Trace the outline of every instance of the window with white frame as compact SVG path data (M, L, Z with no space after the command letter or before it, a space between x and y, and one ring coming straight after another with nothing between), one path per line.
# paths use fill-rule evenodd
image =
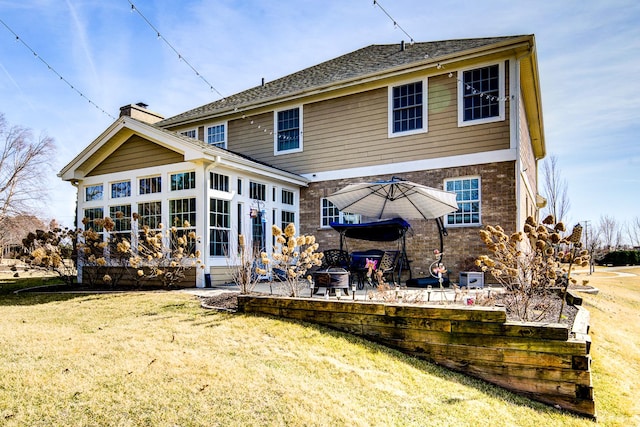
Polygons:
M330 227L330 222L336 222L348 224L356 224L361 223L362 218L360 214L354 214L340 211L335 205L326 198L321 198L321 227Z
M293 205L294 203L294 192L290 191L291 190L282 189L281 192L281 203L289 205Z
M212 172L210 172L210 188L216 190L225 192L229 192L229 176Z
M197 129L190 129L192 130L182 131L181 134L183 135L192 138L197 139Z
M131 205L120 205L116 206L110 206L110 218L114 221L113 234L112 236L116 242L125 239L131 242Z
M230 216L230 201L215 199L211 198L210 201L210 221L209 256L228 256L229 252L229 241L231 229Z
M425 92L426 83L422 81L417 81L401 85L394 86L389 89L389 109L390 113L389 134L393 136L409 134L426 131L426 101Z
M243 193L243 180L240 178L238 178L237 181L237 193L238 195L242 195Z
M162 192L161 191L161 176L156 176L152 177L148 177L139 179L139 195L158 193Z
M266 201L266 186L267 185L251 181L250 180L249 187L249 198L256 200Z
M196 198L184 198L186 199L169 200L169 213L171 224L169 225L181 228L188 228L195 227L196 219Z
M192 189L196 188L195 174L194 170L190 172L186 172L171 174L170 178L171 184L171 191L176 191L181 190Z
M85 201L103 200L103 186L101 183L100 185L96 185L90 186L85 187Z
M287 224L294 223L295 225L295 212L287 211L281 211L281 229L284 230L289 225Z
M104 211L102 207L98 208L92 208L84 209L84 217L82 221L86 230L91 229L96 232L102 232L103 230L102 226L95 223L95 219L104 219Z
M219 124L207 127L207 144L214 145L221 148L226 148L226 128L225 124Z
M301 108L300 107L275 112L275 152L278 153L294 151L299 151L301 148L301 122Z
M458 84L458 121L461 126L504 120L505 102L504 96L505 90L504 62L491 65L470 69L460 71L461 77Z
M115 182L111 184L111 198L120 198L127 197L131 196L131 181L128 180L126 181Z
M159 201L148 202L138 203L138 220L139 228L146 226L153 230L158 230L161 223L162 207L162 203Z
M445 180L445 190L455 192L458 206L458 210L446 216L446 224L450 226L481 225L481 215L480 208L481 198L480 177L466 177L464 178Z

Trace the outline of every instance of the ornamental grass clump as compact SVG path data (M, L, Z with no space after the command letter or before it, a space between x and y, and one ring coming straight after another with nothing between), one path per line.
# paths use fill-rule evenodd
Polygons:
M290 296L297 297L306 284L311 282L311 277L306 272L314 266L318 266L322 264L323 252L316 252L319 246L313 235L296 235L295 225L291 223L285 227L284 233L277 225L272 225L272 233L276 240L271 260L266 252L261 253L261 263L267 268L259 268L255 271L260 275L266 275L268 269L280 279L286 291Z
M484 271L490 273L505 290L503 301L508 312L523 321L538 321L547 317L548 312L556 305L559 290L562 297L561 308L558 319L560 321L567 289L575 280L571 278L571 270L574 265L587 266L589 258L588 252L583 249L580 241L582 228L579 224L574 227L571 234L567 236L562 235L566 230L562 222L555 223L554 217L549 214L540 225L531 217L527 218L523 231L507 235L500 226L488 226L479 233L490 254L479 256L475 263Z

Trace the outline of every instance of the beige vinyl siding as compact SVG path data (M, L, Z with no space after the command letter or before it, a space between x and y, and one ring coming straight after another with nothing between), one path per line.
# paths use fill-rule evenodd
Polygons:
M426 159L475 153L510 148L508 113L505 121L461 127L457 126L457 80L446 74L428 78L428 132L408 136L388 137L388 90L386 86L368 91L303 105L303 152L273 156L273 135L268 133L273 129L273 113L268 113L229 122L229 150L240 152L278 167L297 173L308 173Z
M184 158L182 154L173 151L146 140L139 136L132 136L102 162L87 174L87 176L93 176L142 168L158 166L169 164L182 162Z

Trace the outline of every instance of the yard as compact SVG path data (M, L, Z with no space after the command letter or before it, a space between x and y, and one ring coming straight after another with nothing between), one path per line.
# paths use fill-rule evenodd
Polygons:
M588 426L594 422L568 415L475 380L354 337L317 326L202 309L197 298L184 292L37 295L10 292L25 284L0 284L0 424L9 426L38 425L180 426L255 425L395 425ZM599 268L589 283L601 289L598 295L584 295L584 305L591 312L592 366L599 424L609 426L640 425L640 407L636 398L640 390L640 267L613 271Z

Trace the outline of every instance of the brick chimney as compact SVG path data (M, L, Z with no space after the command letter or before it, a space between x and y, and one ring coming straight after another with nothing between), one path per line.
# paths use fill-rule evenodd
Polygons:
M164 117L158 114L147 109L147 104L140 102L140 103L127 105L120 108L120 117L124 116L128 116L139 121L151 124L155 123L164 119Z

